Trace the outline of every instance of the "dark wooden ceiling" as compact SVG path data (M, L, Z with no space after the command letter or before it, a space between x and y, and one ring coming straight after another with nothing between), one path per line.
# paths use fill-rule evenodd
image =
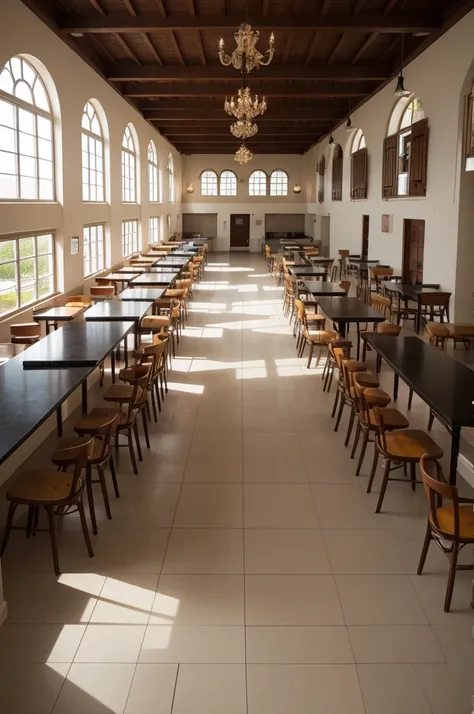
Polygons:
M228 53L235 48L233 34L244 19L261 32L259 46L262 52L266 50L270 33L274 31L276 51L271 65L252 72L248 84L254 92L266 95L268 108L264 116L257 119L259 132L247 143L255 153L303 153L347 117L349 111L365 101L396 74L400 66L401 37L403 33L405 62L411 60L474 7L474 0L202 0L22 0L26 5L54 30L125 97L183 154L235 152L239 142L229 133L231 119L223 110L225 95L235 94L241 84L240 74L232 67L222 67L217 55L219 37L224 37Z

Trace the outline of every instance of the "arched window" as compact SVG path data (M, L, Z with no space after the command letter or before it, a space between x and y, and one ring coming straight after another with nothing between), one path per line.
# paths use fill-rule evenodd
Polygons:
M358 129L354 135L351 148L351 186L350 195L352 199L366 199L368 188L368 157L365 138L361 129Z
M9 200L40 200L51 201L55 199L54 178L53 117L50 100L43 81L38 72L29 61L20 57L12 57L0 71L0 199Z
M201 183L201 196L218 196L218 180L216 172L210 170L206 170L202 172L200 179Z
M276 170L271 173L270 179L270 196L288 196L288 176L286 172L281 170Z
M154 141L150 140L147 151L148 161L148 177L149 199L150 202L158 202L159 200L158 166L158 160L156 147Z
M255 170L249 177L249 196L267 196L267 176L264 171L259 170Z
M351 150L352 155L361 149L366 148L366 144L365 137L361 129L358 129L354 135Z
M468 108L466 134L466 170L474 171L474 83L471 92L468 98Z
M343 173L343 154L341 146L339 144L335 146L333 156L332 181L332 201L342 201Z
M220 175L220 196L237 196L237 176L233 171L229 170L223 170Z
M122 142L122 202L137 202L137 156L135 142L132 131L132 125L128 124L125 129Z
M175 203L175 196L174 173L174 165L173 158L171 154L169 154L167 166L168 178L169 183L168 186L168 197L169 203Z
M419 98L401 98L394 108L389 124L388 135L384 141L382 179L383 177L383 197L390 198L408 196L426 196L428 143L428 124Z
M325 158L324 154L318 165L318 202L323 203L325 198L324 194L325 182L325 172L326 164Z
M82 191L83 201L100 202L104 201L104 144L102 128L96 111L92 103L88 101L83 110L81 125L82 171Z

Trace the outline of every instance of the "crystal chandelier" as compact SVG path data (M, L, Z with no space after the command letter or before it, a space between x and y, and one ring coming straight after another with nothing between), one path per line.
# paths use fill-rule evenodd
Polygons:
M246 147L245 143L243 143L236 152L234 158L235 161L240 164L245 164L251 161L253 157L252 152Z
M270 35L269 46L264 55L260 53L256 46L260 35L260 31L253 31L250 25L246 23L242 23L234 36L237 46L230 57L225 52L223 37L219 41L219 57L222 64L226 66L234 65L232 67L247 73L261 66L268 66L272 61L274 54L274 33Z
M240 120L230 125L230 129L231 133L237 138L242 139L246 139L254 136L258 131L258 125L247 120Z
M226 112L239 120L250 120L259 115L262 115L266 111L267 107L265 96L260 101L258 95L252 96L248 87L239 88L236 100L233 96L232 96L229 102L226 96L224 107Z

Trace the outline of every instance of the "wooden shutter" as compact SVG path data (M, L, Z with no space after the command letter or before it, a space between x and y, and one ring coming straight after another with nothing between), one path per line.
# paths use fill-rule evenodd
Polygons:
M426 196L427 172L428 138L429 132L427 119L422 119L412 125L409 172L409 189L408 194L411 196Z
M325 158L324 155L318 165L319 182L318 191L318 202L323 204L324 200L324 183L325 175L324 177L325 171Z
M368 174L368 154L366 148L362 148L351 155L351 189L350 194L351 198L356 199L367 198Z
M382 194L384 198L396 197L398 194L398 185L397 187L398 173L397 169L398 167L398 134L384 138L383 150L382 183Z
M332 201L341 201L342 199L343 168L343 157L342 150L339 145L335 150L333 161L332 182Z
M474 157L474 94L471 94L467 99L467 115L466 138L466 157Z

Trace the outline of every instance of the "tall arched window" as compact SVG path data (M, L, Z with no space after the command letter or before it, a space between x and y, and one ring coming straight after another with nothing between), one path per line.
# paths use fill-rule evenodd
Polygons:
M220 182L219 190L220 196L237 196L237 176L233 171L229 170L225 170L221 172L220 177L219 184Z
M318 165L318 202L323 203L325 199L325 171L326 165L325 156L323 155Z
M86 103L83 111L81 124L82 170L82 189L83 201L100 202L104 201L104 145L103 134L99 118L93 105L90 101Z
M171 154L169 154L167 166L168 178L168 197L169 203L175 203L175 196L174 173L174 165L173 158Z
M276 170L271 173L270 179L270 196L288 196L288 176L286 172L281 170Z
M351 148L351 188L350 195L352 199L363 199L367 198L368 184L368 157L365 138L361 129L358 129L354 135Z
M466 170L474 171L474 83L473 85L468 100L467 126L466 129Z
M206 170L202 172L200 179L201 185L201 196L218 196L218 178L216 172L211 170Z
M418 98L412 97L411 99L401 98L394 107L389 124L388 135L384 141L382 178L383 182L383 197L390 198L408 196L426 196L428 143L428 122L424 115L421 103Z
M31 63L21 57L12 57L0 71L0 199L9 200L40 200L51 201L55 199L54 176L53 118L50 100L43 81L38 72Z
M154 141L150 140L147 151L148 161L148 177L149 199L150 202L158 202L159 200L158 166L158 160L156 147Z
M343 154L341 146L337 144L334 149L332 169L332 201L342 201L343 175Z
M267 196L267 176L264 171L259 170L255 170L249 177L249 196Z
M132 131L132 125L128 124L125 129L122 142L122 202L137 202L137 155L134 137Z

